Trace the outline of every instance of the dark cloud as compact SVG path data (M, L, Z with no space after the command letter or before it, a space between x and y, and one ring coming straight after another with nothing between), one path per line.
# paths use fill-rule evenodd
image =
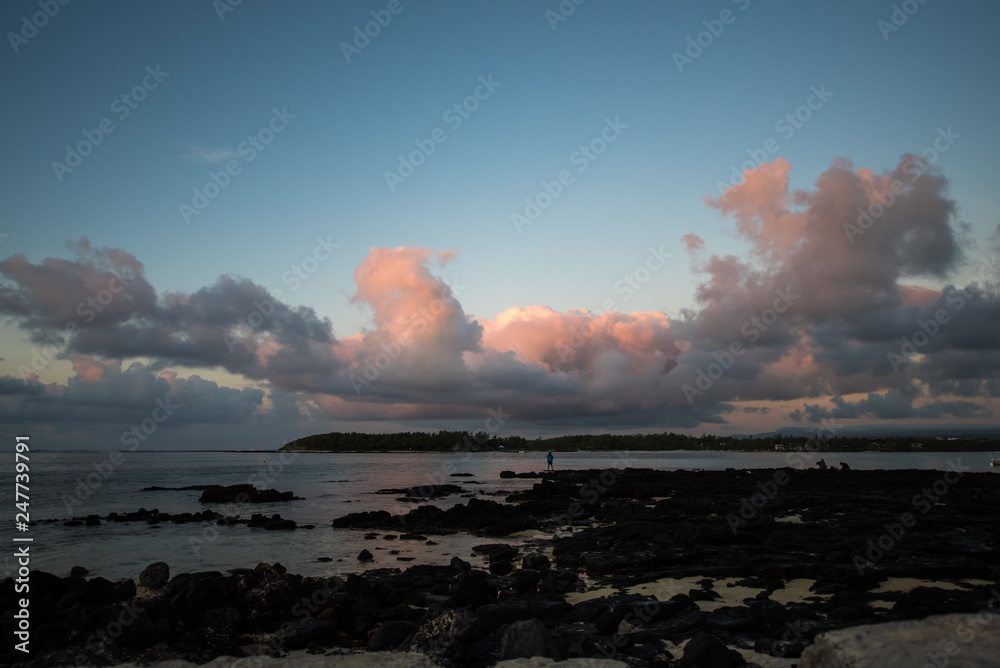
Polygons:
M178 408L171 411L168 422L172 424L191 423L241 423L252 419L262 405L265 391L254 388L237 389L220 386L197 375L181 378L170 372L158 374L140 363L134 363L124 370L118 361L101 361L85 357L75 358L76 375L69 378L66 384L43 384L33 379L19 379L8 376L0 377L0 421L49 425L56 423L129 425L143 420L164 403Z
M734 222L736 234L750 245L746 255L710 255L696 234L682 237L698 277L694 305L674 320L659 312L556 311L546 306L513 307L488 320L470 317L449 285L430 271L453 256L418 247L374 248L356 270L353 302L371 315L372 328L341 339L311 308L288 306L248 279L226 276L190 294L155 292L137 259L121 249L94 248L84 239L72 245L74 260L47 259L35 266L19 254L0 262L0 310L41 346L55 342L53 357L73 359L77 374L63 387L10 378L0 381L0 406L8 416L22 410L40 420L134 421L171 382L187 394L189 420L230 423L268 418L319 426L376 421L395 424L480 419L495 406L543 430L556 428L694 428L702 424L723 424L741 400L801 403L788 419L813 422L829 419L967 419L990 414L982 400L1000 396L1000 226L980 254L962 251L965 233L943 175L905 154L895 168L880 175L839 158L808 190L789 190L790 164L780 159L747 173L743 182L707 203ZM259 383L268 391L226 389L194 375L182 380L172 374L175 367L220 368ZM150 366L120 368L120 360L151 359ZM754 407L741 413L767 415L768 407Z
M867 397L856 402L848 402L838 395L832 398L833 407L807 404L800 410L794 411L790 417L797 422L805 421L818 423L825 419L845 419L872 418L886 420L917 419L938 419L943 417L966 418L979 418L990 415L991 411L987 407L968 401L932 401L919 406L913 406L916 396L899 390L891 390L883 394L870 393Z

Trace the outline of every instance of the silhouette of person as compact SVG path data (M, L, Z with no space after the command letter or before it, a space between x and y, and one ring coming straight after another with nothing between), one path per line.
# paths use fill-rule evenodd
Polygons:
M547 470L554 470L553 464L554 458L552 452L549 452L547 456L546 455L547 465Z
M827 464L826 464L824 459L822 459L817 462L817 467L822 470L826 470L827 468Z
M851 469L849 465L845 462L841 462L841 471L850 471Z

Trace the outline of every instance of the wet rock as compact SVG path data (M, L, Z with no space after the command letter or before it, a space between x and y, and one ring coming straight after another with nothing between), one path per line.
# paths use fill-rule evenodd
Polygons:
M514 576L511 582L511 588L520 593L534 592L538 588L538 584L541 578L537 571L529 570L519 570Z
M699 668L711 666L713 668L736 668L747 665L745 660L739 652L728 647L711 634L706 632L702 632L695 635L685 646L682 657L677 663L677 668Z
M394 649L401 645L406 639L416 632L418 626L414 622L397 620L398 621L387 621L375 629L367 646L367 650L374 651L386 649Z
M263 526L264 530L293 530L297 528L296 524L293 520L281 518L280 514L275 514L269 519L264 521Z
M691 589L688 593L689 599L696 601L712 601L721 600L722 598L718 593L713 590L707 589Z
M458 581L450 598L447 603L447 607L455 607L470 606L477 607L496 601L497 588L491 584L486 573L482 571L472 571Z
M282 641L281 648L291 650L305 648L311 641L323 639L334 631L336 627L330 622L308 617L299 621L294 622L292 626L279 635Z
M351 513L338 518L333 521L333 528L376 529L381 528L392 522L392 516L386 510L375 510L361 513Z
M142 586L152 589L159 589L165 585L169 579L169 565L161 561L149 565L141 572L139 581Z
M486 555L488 561L508 561L516 558L518 554L518 550L510 545L501 543L493 543L491 544L485 544L477 545L472 548L474 553Z
M239 484L226 486L218 485L208 486L203 492L199 500L203 503L263 503L282 502L296 500L301 500L291 492L279 492L273 489L259 490L251 484Z
M373 555L369 550L363 549L358 555L357 559L362 562L367 561L371 561L374 559Z
M513 622L502 637L500 657L502 660L537 657L545 657L553 659L559 659L557 648L550 634L543 623L537 619Z
M549 569L550 565L550 560L546 555L536 552L531 552L524 556L522 563L522 568L528 569L539 570Z
M460 494L466 492L463 488L454 484L440 484L436 485L417 486L403 489L394 488L378 490L377 494L399 494L404 495L404 500L409 500L430 499L439 498L454 494Z
M99 526L102 524L100 519L98 515L93 514L87 516L85 522L86 526Z
M753 618L748 608L722 607L707 614L705 621L706 628L711 631L722 631L730 633L735 633L755 630L756 626Z
M70 572L70 577L81 577L85 576L89 574L89 570L84 567L80 566L73 566Z
M459 556L455 556L450 560L449 567L453 572L464 573L468 573L472 568L471 564L463 560Z
M490 573L497 575L506 575L512 572L514 569L513 562L506 560L502 561L490 561L489 568Z

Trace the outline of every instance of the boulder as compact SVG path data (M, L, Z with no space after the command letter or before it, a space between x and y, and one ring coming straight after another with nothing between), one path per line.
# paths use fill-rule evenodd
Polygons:
M512 562L508 560L501 561L490 561L489 568L490 573L497 575L506 575L512 572L514 569Z
M550 561L548 557L543 554L536 552L531 552L524 556L522 560L522 569L542 570L550 568Z
M292 626L280 634L282 641L282 648L291 650L305 648L310 642L322 640L335 631L336 626L330 622L307 617L298 622L294 622Z
M497 595L497 588L489 582L487 574L483 571L472 571L460 579L456 584L450 598L447 603L449 607L460 607L469 605L476 607L494 602Z
M152 589L158 589L165 585L169 579L169 567L167 563L161 561L149 565L141 572L139 581L142 586Z
M727 646L710 633L704 632L699 632L685 645L683 655L677 664L678 668L702 668L710 666L714 668L735 668L747 665L745 660L739 652Z
M394 649L400 645L418 629L417 625L412 622L400 620L388 621L376 628L372 635L367 647L368 651L376 651L386 649Z
M543 623L536 618L512 623L504 633L501 643L501 653L500 658L504 660L521 658L544 657L555 659L559 658L556 646L551 636Z
M976 624L983 615L952 614L934 616L916 621L911 620L859 626L824 633L817 636L814 643L805 649L798 664L800 668L839 668L871 666L922 666L927 665L984 668L997 665L997 658L1000 654L1000 635L990 626ZM955 633L961 627L965 632Z

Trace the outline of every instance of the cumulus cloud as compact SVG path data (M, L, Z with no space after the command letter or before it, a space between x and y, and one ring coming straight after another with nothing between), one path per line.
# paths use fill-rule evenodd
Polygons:
M735 221L736 234L751 244L749 257L692 255L692 268L706 278L696 288L697 307L672 324L679 338L690 343L679 359L674 378L698 390L696 400L782 400L890 390L922 381L931 395L962 391L968 396L995 396L1000 347L1000 303L996 289L985 282L958 287L947 283L936 289L909 284L914 279L945 281L967 260L958 241L962 230L947 192L947 179L905 154L895 168L880 175L839 158L808 190L790 191L787 180L792 165L781 159L745 173L745 180L707 203ZM729 359L734 342L741 352L721 377L694 385L706 370L718 371Z
M983 417L990 414L989 409L977 403L966 401L931 401L918 405L914 405L915 396L900 390L890 390L883 394L871 393L866 398L851 402L838 395L831 398L832 406L826 407L816 404L805 404L802 409L795 410L788 416L797 422L805 421L818 423L825 419L854 419L867 417L884 420L914 419L918 418L936 419L948 416L959 418Z
M454 260L456 252L415 247L371 248L354 273L356 288L351 301L369 316L370 326L350 336L335 338L331 325L308 307L287 305L251 280L227 275L192 293L156 293L137 258L121 249L94 248L84 239L71 245L76 258L32 263L18 254L0 262L0 310L37 341L58 341L56 357L72 360L74 375L65 385L41 384L36 376L0 379L4 410L83 420L85 415L120 416L160 391L188 392L198 419L253 421L264 415L316 425L377 420L404 423L482 418L488 408L499 407L542 430L661 427L694 428L702 424L723 424L731 414L773 416L780 402L790 420L939 418L970 419L990 414L989 399L1000 396L1000 269L988 260L969 262L959 238L964 232L942 175L905 154L895 168L880 174L838 158L807 190L789 189L790 163L780 159L744 173L744 181L706 203L728 220L749 249L743 256L708 254L704 240L692 232L681 237L698 280L693 306L672 319L662 312L557 311L541 304L510 307L492 318L469 316L454 291L434 270ZM176 367L222 369L259 383L266 391L220 387L195 375L180 380ZM955 278L973 266L973 278L957 286ZM737 406L748 401L773 405Z
M123 369L120 361L95 359L83 356L72 359L77 375L70 377L65 384L53 383L43 384L35 377L19 379L8 376L0 377L0 417L4 421L50 425L57 423L127 425L148 418L161 402L178 406L171 413L169 419L172 424L193 423L241 423L250 420L262 405L265 391L254 388L237 389L224 387L195 375L181 378L172 372L157 373L146 365L136 362Z
M0 314L11 316L36 344L57 345L56 358L68 358L76 353L120 360L135 357L154 358L159 366L219 367L258 380L267 376L258 350L269 344L281 347L282 354L269 361L277 373L298 365L326 375L335 371L335 359L322 354L334 337L329 321L317 317L312 309L304 307L291 308L273 297L266 289L246 279L222 275L215 284L190 294L170 293L159 295L146 279L144 267L132 254L117 248L92 248L86 238L69 245L76 255L76 260L47 259L36 265L19 254L0 262ZM46 358L33 363L45 366Z

